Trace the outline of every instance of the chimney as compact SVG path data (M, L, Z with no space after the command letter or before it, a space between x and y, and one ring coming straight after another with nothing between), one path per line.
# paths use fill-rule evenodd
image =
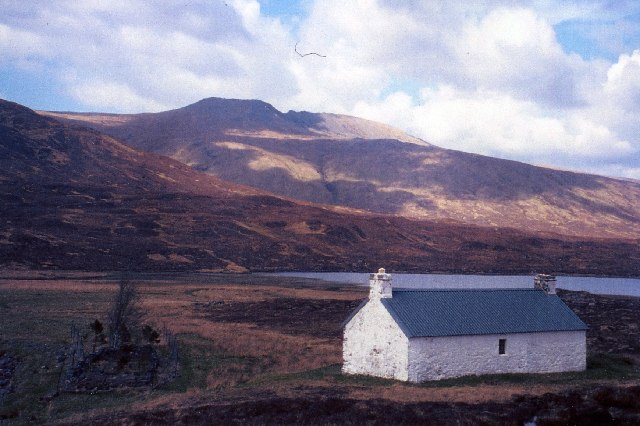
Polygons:
M391 298L392 294L391 275L386 273L384 268L380 268L377 273L370 274L369 285L370 283L370 290L369 299Z
M537 274L534 278L534 288L539 289L544 291L548 294L556 294L556 278L554 275L544 274Z

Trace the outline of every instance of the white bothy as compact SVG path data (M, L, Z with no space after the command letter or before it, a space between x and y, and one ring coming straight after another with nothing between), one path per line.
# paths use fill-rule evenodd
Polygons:
M373 298L349 321L344 330L343 353L343 373L360 374L408 381L408 368L409 340L381 303L379 298Z
M391 289L391 275L382 270L370 275L370 297L351 314L344 327L343 356L343 372L349 374L361 374L407 381L418 382L471 375L505 373L533 373L579 371L586 369L586 326L555 294L555 281L544 292L540 289L468 290L423 290ZM547 277L535 279L545 283L552 281Z

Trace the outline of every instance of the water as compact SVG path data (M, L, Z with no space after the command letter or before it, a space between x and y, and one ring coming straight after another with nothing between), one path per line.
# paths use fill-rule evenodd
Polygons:
M465 275L443 274L412 274L392 273L393 287L412 288L533 288L533 275L524 276L518 275ZM585 291L596 294L635 296L640 298L640 279L636 278L579 277L575 276L557 276L557 288L579 291ZM328 272L324 273L308 272L288 272L274 274L276 275L318 279L322 280L360 285L368 285L369 273L339 273Z

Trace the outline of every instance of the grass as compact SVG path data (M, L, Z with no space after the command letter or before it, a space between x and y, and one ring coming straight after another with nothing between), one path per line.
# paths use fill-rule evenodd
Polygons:
M90 407L95 409L124 406L140 399L140 391L135 391L75 394L69 393L56 394L60 375L60 368L56 365L54 353L50 350L41 346L25 345L11 348L9 352L17 357L19 361L15 374L14 391L8 395L5 401L0 407L0 418L4 418L14 424L33 424L46 423L52 420L64 418L70 414Z
M589 379L597 380L600 379L636 379L640 378L640 366L632 358L623 355L607 354L591 354L587 360L587 374Z
M69 342L72 323L89 333L88 324L94 319L103 315L112 296L110 292L87 285L80 290L73 285L65 286L67 291L55 290L46 287L46 283L41 282L32 284L20 281L14 285L0 286L0 307L3 319L0 334L0 350L5 350L18 360L12 383L14 388L0 407L0 418L5 418L16 424L44 423L53 419L60 418L86 407L98 407L118 406L132 399L132 394L121 395L57 394L61 367L56 358L64 349Z
M426 387L474 386L482 385L523 385L527 386L536 385L556 385L560 384L577 386L595 381L640 379L640 366L632 362L628 357L608 354L590 354L587 361L587 370L579 372L549 373L539 374L497 374L477 376L466 376L454 379L449 379L422 383L415 386Z
M211 388L220 389L237 384L251 369L257 362L257 358L228 355L220 351L211 341L196 334L179 334L178 338L180 350L180 376L172 382L160 387L164 392L185 392L193 388L203 390Z
M593 354L588 357L587 370L580 372L550 373L544 374L503 374L471 375L458 378L424 382L419 384L402 382L403 386L420 388L463 387L486 385L527 385L555 385L560 384L579 385L596 381L619 381L640 379L640 366L629 357L611 354ZM339 384L378 387L384 387L400 383L396 380L360 375L345 375L341 373L341 364L333 364L323 367L296 373L275 375L262 378L260 384L279 382L314 381L329 381Z
M78 415L80 418L85 417L89 417L97 412L107 412L113 409L121 409L132 406L141 401L145 400L146 396L144 392L139 390L126 390L122 391L100 392L93 393L75 394L62 394L56 398L52 399L46 411L47 416L46 421L67 419L71 415ZM90 407L91 413L86 413Z
M19 360L14 375L21 379L14 382L14 391L8 394L5 401L0 407L0 418L15 418L19 416L25 420L32 422L43 421L46 404L42 403L41 398L56 388L58 374L54 370L44 369L50 361L48 356L43 351L24 347L14 347L8 348L4 345L3 349Z
M83 329L90 336L89 324L96 318L103 320L116 288L114 283L50 282L0 281L0 305L3 321L0 330L0 350L6 350L20 360L14 375L14 391L4 401L0 409L0 417L16 424L43 423L52 420L69 418L82 419L82 413L90 406L93 413L138 404L163 396L197 392L208 393L243 387L257 377L275 371L285 371L295 367L304 369L308 360L314 367L318 361L318 354L309 353L302 360L300 354L309 344L306 338L288 337L246 325L216 324L201 318L201 314L194 310L194 303L222 295L227 299L238 300L270 298L293 290L274 287L210 286L202 285L140 284L139 289L148 318L159 329L165 324L176 333L179 340L180 374L177 380L148 392L138 390L103 392L84 394L56 393L61 366L56 363L56 354L69 345L71 324ZM301 289L302 297L313 297L309 290ZM326 345L319 345L320 353Z
M62 393L55 396L60 370L55 355L68 343L71 324L86 328L95 318L104 319L116 285L103 281L52 282L0 281L0 313L3 319L0 329L0 352L7 351L19 360L14 377L14 390L0 405L0 419L5 418L8 424L28 424L58 421L86 423L96 414L126 410L131 411L174 404L178 406L193 398L207 400L233 395L270 392L293 397L299 396L300 389L317 389L329 395L335 390L363 399L382 398L393 400L429 400L433 398L470 398L470 402L488 388L503 388L500 398L508 399L512 393L526 393L532 386L552 390L561 387L578 387L604 381L635 382L640 381L640 366L631 359L620 355L590 354L585 372L546 374L511 374L476 376L414 384L373 377L341 374L341 340L337 338L317 338L305 335L288 335L266 327L257 327L250 323L220 323L201 307L211 300L239 301L266 300L277 297L360 300L361 292L349 292L339 287L316 289L308 286L295 288L264 283L243 286L235 276L231 284L144 282L138 287L147 316L145 320L160 330L164 323L178 337L180 365L178 378L155 389L126 390L80 394Z

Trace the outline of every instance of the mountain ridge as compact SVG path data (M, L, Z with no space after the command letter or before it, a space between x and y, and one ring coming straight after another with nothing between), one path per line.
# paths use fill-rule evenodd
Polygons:
M42 113L51 117L83 124L111 135L136 148L168 156L199 170L226 180L295 199L417 219L438 220L454 220L472 225L490 227L512 227L519 230L598 238L636 238L635 228L640 225L640 183L600 176L529 165L525 163L440 148L406 135L399 139L401 132L367 120L337 115L290 111L284 114L265 102L208 98L185 107L165 112L133 115L91 115L60 113Z
M442 272L527 273L533 271L620 275L639 275L640 249L636 241L609 241L537 234L506 228L485 228L446 221L431 221L411 219L296 201L224 181L197 171L175 160L131 148L115 138L85 127L63 123L13 103L0 101L0 231L0 268L15 268L97 270L190 270L226 272L296 270L370 271L383 265L395 271Z
M271 136L298 136L302 141L306 137L333 139L337 140L354 138L371 139L385 137L425 146L430 145L418 138L409 135L391 126L365 119L346 115L329 113L315 113L291 110L285 113L279 111L270 104L260 100L229 99L210 97L183 107L156 113L121 114L92 112L79 113L67 111L36 111L41 114L64 120L93 125L101 124L107 127L113 127L132 120L149 118L159 114L163 120L190 121L193 114L205 119L208 125L214 126L211 133L215 133L218 128L224 129L223 134L235 130L257 137L262 135L250 131L268 128L273 132ZM226 111L225 117L214 114L222 108Z

